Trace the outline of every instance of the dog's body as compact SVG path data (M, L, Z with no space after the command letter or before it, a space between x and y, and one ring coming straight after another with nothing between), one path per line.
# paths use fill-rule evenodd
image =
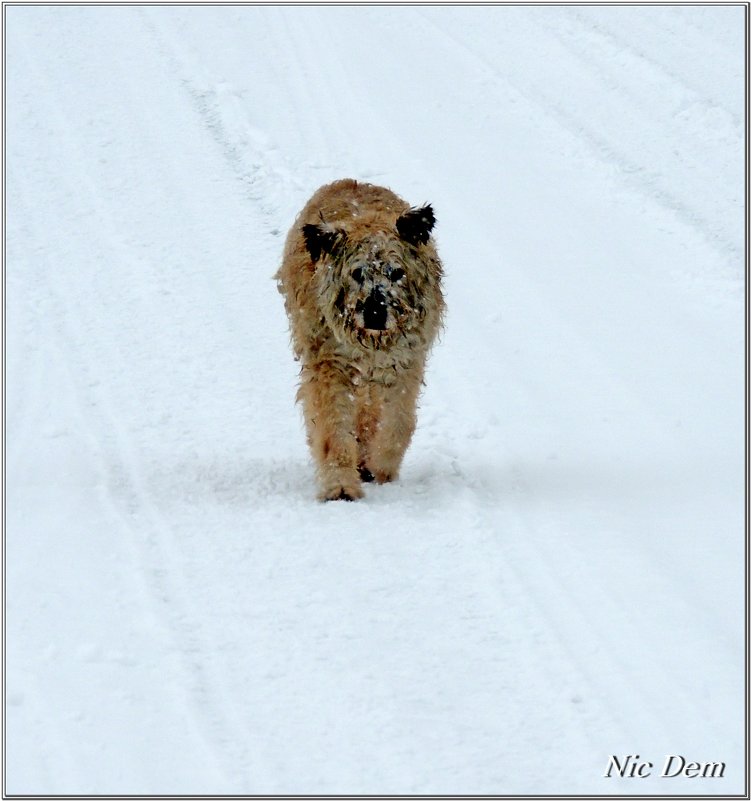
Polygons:
M430 205L414 210L389 189L344 179L320 188L302 210L287 237L282 265L276 276L290 322L294 352L302 364L298 399L302 401L309 444L317 465L321 500L362 498L361 480L383 483L395 479L415 427L416 404L422 382L427 354L440 328L444 306L441 288L442 267L430 235L435 219Z

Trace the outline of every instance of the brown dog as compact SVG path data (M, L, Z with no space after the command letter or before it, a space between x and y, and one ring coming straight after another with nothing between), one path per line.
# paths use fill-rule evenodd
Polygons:
M416 424L416 407L428 352L441 325L444 303L441 288L442 267L430 235L436 219L429 204L415 210L388 189L351 180L341 180L319 188L301 212L287 237L282 265L276 276L289 319L295 355L302 363L298 400L303 404L308 441L317 465L321 500L353 500L363 496L361 481L387 482L395 479Z

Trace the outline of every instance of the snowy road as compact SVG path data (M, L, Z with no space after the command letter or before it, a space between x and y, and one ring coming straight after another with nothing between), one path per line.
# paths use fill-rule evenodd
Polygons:
M289 793L322 794L741 793L743 785L743 7L6 7L6 457L7 792L14 793ZM368 488L363 502L318 504L294 392L296 379L282 303L272 279L293 217L317 186L341 176L388 185L410 202L435 205L449 312L445 332L431 357L417 431L398 484ZM726 765L722 778L660 778L669 754ZM604 779L609 757L631 754L655 763L652 777Z

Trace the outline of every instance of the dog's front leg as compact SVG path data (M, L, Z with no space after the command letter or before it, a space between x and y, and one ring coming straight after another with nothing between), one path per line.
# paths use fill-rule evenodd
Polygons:
M416 408L424 371L424 361L417 361L412 367L403 369L391 385L379 387L379 394L382 400L382 412L379 426L371 445L367 464L368 470L377 483L386 483L397 479L404 454L410 442L416 426Z
M333 361L323 361L304 367L299 395L303 404L308 440L317 469L320 490L319 500L356 500L363 496L358 469L358 450L356 432L354 389L350 376Z

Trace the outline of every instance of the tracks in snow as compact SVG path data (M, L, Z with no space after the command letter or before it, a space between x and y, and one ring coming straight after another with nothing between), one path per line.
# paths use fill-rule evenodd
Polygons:
M603 164L616 170L620 181L671 214L717 252L728 275L737 276L742 252L741 232L742 162L743 137L740 120L719 103L705 86L689 85L661 63L623 41L590 10L580 10L558 9L554 22L544 9L533 22L516 20L509 28L509 38L500 43L476 27L471 43L463 39L458 26L451 30L433 13L415 11L447 42L490 71L498 83L518 94L534 107L536 113L560 126ZM543 34L538 46L548 57L527 70L518 68L513 59L515 40L535 41ZM718 181L736 187L731 205L708 207L706 186ZM569 83L591 94L590 115L585 119L574 105L565 102ZM700 160L693 149L697 134L708 138ZM545 67L550 63L568 63L569 70L554 75ZM628 97L630 118L623 120L620 115L623 97ZM688 183L689 191L676 194L671 187ZM664 137L654 138L655 120L659 121ZM624 128L632 133L628 138L623 136ZM736 158L726 161L729 151Z
M591 261L559 263L530 279L527 252L496 270L495 237L514 244L493 204L541 206L543 191L523 192L534 169L514 172L511 199L461 189L468 172L502 178L468 151L478 142L490 162L498 143L457 130L452 104L479 114L514 102L509 120L491 117L501 143L545 164L548 145L585 166L611 167L613 192L626 180L647 213L665 208L682 234L709 240L721 260L733 257L733 237L712 210L672 189L669 172L709 174L688 150L666 155L666 175L639 160L612 128L612 101L625 98L640 147L644 121L657 114L664 131L715 114L717 142L729 144L737 122L699 76L680 77L591 17L562 10L554 27L529 10L500 9L513 24L496 28L503 46L481 26L447 26L459 10L321 10L199 8L115 10L124 28L96 9L54 9L48 25L16 35L19 126L10 138L13 254L15 348L8 371L21 390L8 399L17 434L8 461L19 477L44 467L56 479L75 464L78 484L59 496L90 509L85 532L64 531L97 583L78 595L102 608L103 648L80 620L63 621L76 650L56 667L91 678L94 698L117 695L118 731L65 717L52 659L42 665L29 707L57 712L58 738L77 745L58 757L27 751L51 776L63 770L74 793L92 776L111 792L125 760L147 793L150 781L181 776L193 792L523 792L559 792L562 775L569 791L591 791L608 752L704 746L704 731L730 718L732 625L713 638L712 582L685 589L695 562L671 553L670 525L692 525L684 490L713 491L709 483L673 485L672 460L652 465L649 456L675 444L674 406L651 403L655 382L633 388L630 355L649 351L620 344L609 313L590 314L588 302L618 296L627 314L644 308L640 292ZM284 231L309 191L340 172L444 190L451 319L430 366L420 425L400 484L370 489L363 504L313 505L302 432L292 404L294 378L281 302L271 281ZM542 42L564 68L550 87L544 65L520 72L520 39ZM700 688L682 657L698 642L720 687ZM444 46L446 92L431 92L418 67ZM567 85L604 100L586 120L564 101ZM147 729L160 765L127 736L137 719ZM646 340L682 329L668 311L664 327L645 314ZM513 217L528 244L540 236L523 211ZM596 217L598 195L583 181L582 209ZM626 68L661 91L648 97ZM693 620L692 638L675 633L681 619ZM38 424L51 409L56 415L47 433ZM378 43L377 81L369 44ZM61 619L38 608L47 627ZM88 742L104 743L100 755L85 750ZM581 303L576 287L596 287ZM341 40L363 45L342 54ZM677 375L679 390L695 386Z
M50 357L68 375L73 391L67 412L86 427L78 435L94 446L90 468L107 476L98 495L123 544L119 547L126 572L134 568L141 581L141 599L164 627L154 656L169 672L160 678L170 687L173 711L187 700L196 732L207 746L197 750L195 764L203 763L207 791L236 791L263 779L265 762L258 762L259 742L252 745L236 720L234 700L224 693L222 660L195 625L192 591L180 569L180 533L160 511L148 482L159 459L172 448L189 447L197 432L186 431L180 418L185 409L163 406L165 377L186 388L186 406L207 401L195 395L197 389L215 386L211 380L213 347L201 327L235 345L232 327L243 325L240 309L245 300L231 292L235 281L220 285L210 276L211 262L187 272L180 260L186 250L157 264L137 256L140 243L124 241L124 229L116 225L119 209L103 191L95 153L108 157L95 130L88 151L81 148L86 120L71 119L63 112L63 101L37 76L41 67L26 60L26 85L34 85L36 126L54 131L57 149L65 154L65 169L58 169L41 154L30 153L15 139L13 186L22 193L21 170L36 187L43 186L45 174L55 176L45 184L46 201L62 211L56 226L49 230L33 204L16 195L14 211L27 224L27 241L39 243L38 253L27 264L37 271L36 281L27 273L24 285L11 281L17 292L12 301L26 306L30 326L36 309L48 325L36 338L56 345L56 353ZM213 111L195 91L192 102L245 187L252 217L243 224L253 227L253 207L263 224L253 235L264 242L271 228L270 210L261 204L263 163L244 169L242 156L234 157L224 133L232 104L218 102ZM139 115L129 107L127 89L118 100L119 134L149 147L147 135L126 121ZM13 422L29 446L36 437L32 430L43 409L25 406L19 397L16 408L28 421L16 416ZM89 87L102 118L114 110L111 86L98 81ZM166 164L162 178L168 182L173 169L191 174L190 161L179 163L156 143L154 163ZM198 382L193 361L182 364L181 332L194 352L204 350L204 381ZM84 53L73 63L79 74L62 76L73 90L89 77ZM154 117L179 126L178 111L161 108L155 98ZM89 253L87 260L52 263L44 254ZM127 75L127 66L107 78L120 89L139 78ZM176 312L194 316L182 318L182 332L159 326L166 312L174 326ZM124 186L120 204L137 206L135 187ZM199 168L192 191L202 182L214 165ZM169 345L176 347L174 362L161 361ZM151 438L164 439L164 451L154 453ZM25 441L18 439L10 459L19 458ZM269 296L276 294L267 269L260 278L269 284ZM148 337L150 325L161 338L161 347ZM226 116L217 123L209 116L219 109ZM145 240L158 231L147 227L141 233ZM174 184L173 198L180 198L183 187ZM35 340L16 344L18 354ZM212 769L206 762L207 754L216 762ZM158 69L152 62L141 70ZM216 327L221 319L229 331ZM180 284L180 297L171 295ZM182 212L194 213L186 203Z

